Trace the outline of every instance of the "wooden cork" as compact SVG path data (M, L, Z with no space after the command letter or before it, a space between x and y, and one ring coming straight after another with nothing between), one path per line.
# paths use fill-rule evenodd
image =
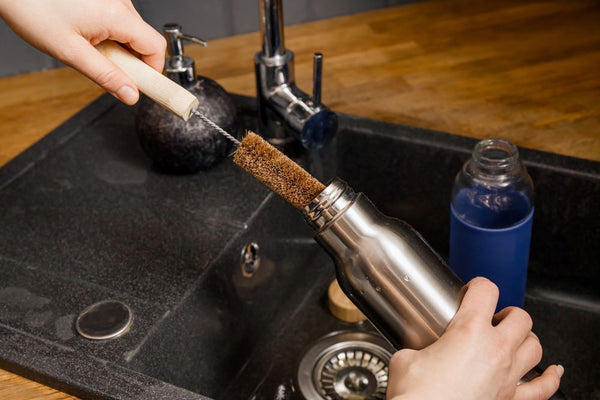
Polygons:
M331 313L337 318L344 321L353 323L362 321L367 319L364 315L351 301L343 292L338 283L337 280L333 280L328 289L328 303Z
M269 143L253 132L248 132L234 154L233 161L284 199L298 209L301 210L307 205L320 193L325 189L324 185Z

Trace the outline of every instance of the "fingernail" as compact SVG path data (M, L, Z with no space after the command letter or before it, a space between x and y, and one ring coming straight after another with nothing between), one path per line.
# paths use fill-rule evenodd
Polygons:
M119 88L116 94L118 98L122 101L127 104L133 104L137 101L138 97L137 93L134 89L129 86L121 86L123 87Z
M564 368L561 364L557 365L556 371L559 377L559 378L563 378L562 377L564 373Z

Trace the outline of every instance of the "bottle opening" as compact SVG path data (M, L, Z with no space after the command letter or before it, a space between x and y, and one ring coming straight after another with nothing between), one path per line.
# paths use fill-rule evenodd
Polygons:
M509 141L502 139L487 139L479 142L475 147L473 154L473 159L480 167L484 168L490 172L503 172L507 169L517 165L519 157L517 147Z
M304 207L303 211L305 219L313 228L320 229L330 221L336 218L339 214L343 213L348 206L355 198L356 194L349 186L346 182L336 177L325 187L325 189L306 206Z

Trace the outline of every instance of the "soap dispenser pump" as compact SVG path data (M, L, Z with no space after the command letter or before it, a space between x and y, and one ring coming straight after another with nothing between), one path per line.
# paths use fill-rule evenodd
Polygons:
M197 83L197 79L195 71L195 62L193 58L184 55L183 41L185 40L206 47L207 42L197 37L183 34L181 25L174 23L164 24L163 31L164 35L167 41L167 52L168 56L165 61L164 71L169 78L187 89L194 87Z
M231 143L213 128L197 118L184 121L147 97L142 96L136 114L135 128L142 148L159 170L170 173L192 173L209 168L227 156ZM236 109L232 100L224 89L215 81L205 77L196 75L194 59L184 55L183 40L206 46L206 42L199 38L184 34L179 24L170 23L165 25L163 31L167 41L167 57L165 61L165 72L168 77L195 95L199 101L198 111L229 132L236 132Z

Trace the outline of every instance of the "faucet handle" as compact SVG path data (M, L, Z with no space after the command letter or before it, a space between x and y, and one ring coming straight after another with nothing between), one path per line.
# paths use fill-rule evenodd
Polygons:
M311 115L303 123L300 134L300 139L304 148L311 150L320 148L328 142L336 133L338 124L336 114L321 104L322 82L322 71L323 57L322 53L314 53L313 62L313 89Z
M313 62L313 99L314 107L319 107L321 104L322 80L322 71L323 57L322 53L318 52L314 53Z

